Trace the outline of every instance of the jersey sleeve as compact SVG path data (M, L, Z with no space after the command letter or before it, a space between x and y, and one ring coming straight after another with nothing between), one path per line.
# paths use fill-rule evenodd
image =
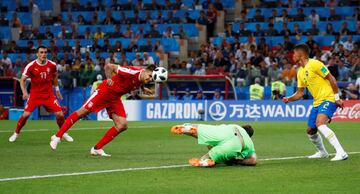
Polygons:
M301 70L300 69L297 73L297 87L300 88L305 88L306 86L306 85L303 80L301 72L303 71Z
M31 77L32 67L31 69L31 64L28 64L25 68L22 74L23 76L27 77Z
M316 73L317 74L321 76L323 78L325 77L330 73L328 69L322 62L318 61L317 60L314 64L314 69Z

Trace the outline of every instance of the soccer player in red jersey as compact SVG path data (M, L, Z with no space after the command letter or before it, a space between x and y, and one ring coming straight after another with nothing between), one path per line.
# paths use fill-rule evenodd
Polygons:
M40 106L44 106L48 112L54 112L56 116L56 120L59 127L61 127L65 121L63 113L61 108L53 92L53 84L55 87L56 95L59 99L63 99L62 98L58 85L58 77L56 67L56 63L47 59L47 48L44 46L39 46L37 49L37 59L29 63L25 68L23 72L22 76L20 80L20 85L23 95L23 99L27 101L24 112L18 121L15 132L9 139L10 142L15 142L22 128L25 124L28 118L35 108ZM25 82L27 78L31 78L31 83L30 96L25 87ZM73 138L68 135L69 134L64 134L64 139L71 142L73 141Z
M50 146L54 151L63 135L74 123L91 112L97 112L105 108L107 111L109 116L113 121L115 125L108 130L102 138L90 151L91 155L106 156L111 156L105 153L102 148L116 137L120 133L126 130L128 126L126 118L126 114L124 107L120 98L121 96L139 88L141 88L145 94L152 94L152 91L143 85L152 81L152 73L156 67L153 64L144 69L136 67L123 67L112 64L107 64L105 67L105 72L107 79L102 82L95 91L79 109L71 114L65 121L64 125L59 130L57 134L51 137ZM112 76L113 72L117 73L113 76Z

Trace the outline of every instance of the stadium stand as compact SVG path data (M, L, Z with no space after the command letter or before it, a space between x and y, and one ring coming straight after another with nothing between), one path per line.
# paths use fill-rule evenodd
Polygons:
M348 0L344 1L280 0L248 1L220 0L164 0L156 1L148 0L138 1L116 0L77 0L73 1L19 0L15 2L2 0L0 4L0 19L1 59L0 77L19 77L25 65L35 57L33 51L39 45L46 45L51 50L47 57L58 63L60 74L67 74L64 69L68 69L77 81L77 86L88 86L98 73L103 74L103 65L107 62L114 62L123 65L131 65L138 53L142 59L145 51L149 54L157 65L167 67L171 75L169 81L162 89L162 98L166 99L174 87L181 96L187 88L194 94L200 89L208 99L214 90L220 89L227 99L249 99L248 88L258 76L265 87L265 99L271 99L271 82L278 80L283 81L287 86L286 92L291 93L296 85L296 80L289 80L285 77L287 64L292 62L292 47L300 43L308 44L311 49L311 56L323 61L338 80L341 87L356 82L360 74L359 46L360 36L360 1ZM80 74L89 63L96 70L89 82L81 82ZM218 80L208 80L205 76L220 76ZM296 70L296 64L292 64L290 69ZM183 81L180 76L189 76ZM229 83L231 87L224 87Z

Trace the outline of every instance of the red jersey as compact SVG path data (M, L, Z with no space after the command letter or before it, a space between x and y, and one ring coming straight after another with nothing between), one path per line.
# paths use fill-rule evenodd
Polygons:
M125 67L123 66L119 66L117 70L117 71L116 75L112 76L113 83L112 87L107 85L107 80L105 80L100 84L98 88L107 91L109 91L109 95L115 94L117 98L132 91L137 89L143 85L143 82L140 81L140 72L144 70L143 69L139 67L135 67L129 66Z
M56 63L52 61L48 60L46 61L45 65L39 64L37 60L33 60L35 61L30 62L25 68L22 75L30 78L31 80L31 84L30 95L33 96L46 97L53 96L53 80L57 73L56 67Z

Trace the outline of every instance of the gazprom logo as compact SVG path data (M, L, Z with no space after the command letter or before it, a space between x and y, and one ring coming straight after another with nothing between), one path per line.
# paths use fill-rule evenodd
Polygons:
M212 103L209 108L209 115L212 119L216 121L220 121L220 120L224 119L227 113L227 109L225 104L223 102L219 101L216 101Z

